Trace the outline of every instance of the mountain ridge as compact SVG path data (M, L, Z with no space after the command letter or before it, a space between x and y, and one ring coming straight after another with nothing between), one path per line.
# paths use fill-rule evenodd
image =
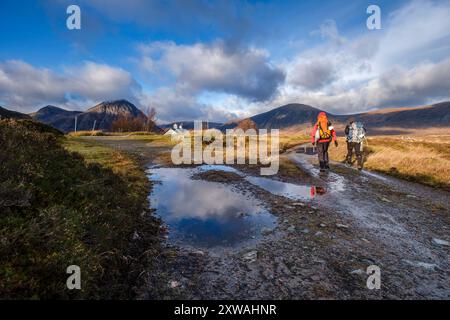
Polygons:
M64 132L69 132L75 130L75 119L76 117L77 130L102 130L107 131L111 129L112 123L120 117L141 118L145 120L146 118L145 114L129 101L122 99L118 100L104 101L84 111L70 111L53 106L46 106L31 114L30 114L34 119L50 125Z
M274 129L307 128L312 126L316 121L317 115L322 111L326 112L330 121L336 128L342 128L352 118L363 122L369 128L391 127L390 126L402 128L416 127L416 128L439 127L450 127L450 101L429 105L417 107L393 108L386 110L382 109L368 112L348 115L336 115L308 105L302 104L289 104L275 108L265 112L243 119L228 122L221 127L221 130L235 128L239 122L248 119L252 120L260 129Z
M31 119L31 117L29 115L15 111L10 110L0 106L0 119L3 118L23 119Z
M107 131L111 129L112 122L120 117L135 117L146 119L145 114L129 101L123 100L104 101L84 111L71 111L50 105L42 108L35 112L28 115L0 107L0 117L32 118L50 125L64 132L73 131L75 126L75 117L77 117L77 130L92 130L95 123L95 129ZM391 128L405 129L414 128L431 128L450 127L450 101L445 101L436 104L412 107L382 109L349 115L337 115L327 112L329 118L337 130L342 130L346 123L352 118L362 121L368 129ZM216 122L208 122L210 128L216 128L223 131L238 127L243 120L251 120L259 129L270 129L297 130L308 129L315 123L318 113L323 110L304 104L292 103L275 108L247 118L231 120L223 124ZM180 121L160 125L161 128L170 128L174 123L181 124L188 130L193 128L193 121Z

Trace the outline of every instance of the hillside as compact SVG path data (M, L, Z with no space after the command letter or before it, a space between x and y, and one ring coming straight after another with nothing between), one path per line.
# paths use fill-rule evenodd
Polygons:
M415 128L425 128L450 127L450 102L444 102L438 104L427 106L412 108L400 108L380 110L364 113L352 115L336 115L328 113L329 119L337 129L341 130L351 117L364 122L367 128L400 128L404 129ZM290 129L288 128L302 129L311 127L315 122L318 114L321 110L307 105L299 104L288 104L260 114L253 116L249 118L261 129ZM238 125L239 121L230 121L221 127L222 130L234 128Z
M74 121L76 116L81 114L83 112L77 111L69 111L64 109L49 105L41 109L34 113L29 115L34 119L40 121L44 123L52 126L60 130L65 132L73 130L75 121Z
M29 115L14 111L9 110L4 108L0 106L0 118L4 118L19 119L30 119L31 117Z
M87 130L91 130L95 127L96 130L102 130L107 131L111 129L111 126L114 121L121 117L128 118L139 118L146 119L146 116L133 104L125 100L118 100L112 101L103 102L91 108L84 112L74 111L69 111L52 106L47 106L30 115L35 119L50 125L64 132L74 131L75 125L75 118L77 118L77 131Z
M443 102L436 104L427 106L412 108L400 108L381 110L360 114L355 116L365 122L368 126L379 127L399 127L403 128L414 127L418 128L441 127L450 127L450 102Z
M157 255L159 222L143 212L147 212L149 183L143 170L130 158L112 149L95 145L85 145L83 141L78 142L76 151L98 152L89 164L81 154L68 151L61 145L69 142L59 132L47 125L30 120L0 119L0 136L2 172L0 176L0 237L2 241L0 248L0 299L121 299L133 297L135 288L142 282L141 276L152 264L152 256ZM68 264L80 265L82 272L82 290L67 290L65 272ZM139 239L131 240L136 232L141 235ZM132 263L124 259L125 255Z

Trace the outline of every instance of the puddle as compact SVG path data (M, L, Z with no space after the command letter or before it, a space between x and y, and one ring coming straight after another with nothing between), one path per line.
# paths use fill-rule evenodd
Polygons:
M169 241L181 245L193 246L206 248L219 247L238 247L248 242L254 241L261 237L262 231L266 229L274 229L276 225L276 217L270 214L258 200L254 199L251 195L220 183L200 180L191 180L192 175L202 170L217 170L216 166L210 168L204 166L197 168L157 168L151 170L150 179L156 182L150 195L151 207L155 209L158 216L162 218L169 230ZM229 170L227 166L222 166Z
M202 172L209 171L213 171L213 170L226 172L233 173L240 175L244 175L240 171L230 166L224 165L202 165L196 168Z
M325 188L312 186L304 186L273 180L268 178L248 176L244 179L252 184L257 186L273 194L286 197L295 200L310 200L314 199L318 195L322 195L326 193Z

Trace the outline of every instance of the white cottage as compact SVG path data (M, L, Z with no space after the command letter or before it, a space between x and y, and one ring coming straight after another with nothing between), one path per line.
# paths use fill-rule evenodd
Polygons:
M189 131L185 129L183 129L182 124L178 125L175 123L172 128L167 131L166 131L164 135L170 135L172 139L180 140L183 139L186 134L190 132Z

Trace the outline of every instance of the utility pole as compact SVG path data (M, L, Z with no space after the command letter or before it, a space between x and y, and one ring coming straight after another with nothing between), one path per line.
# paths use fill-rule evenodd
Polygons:
M77 132L77 116L75 116L75 123L74 128L74 132Z
M95 119L92 131L95 131L96 120Z

